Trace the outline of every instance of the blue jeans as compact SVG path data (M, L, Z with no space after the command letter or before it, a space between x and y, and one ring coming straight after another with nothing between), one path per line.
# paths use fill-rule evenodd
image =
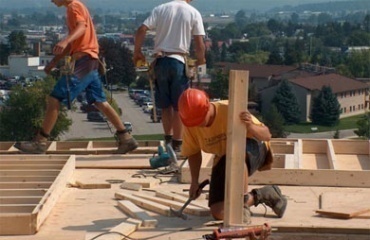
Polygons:
M86 90L86 98L88 103L91 104L97 102L105 102L106 98L99 75L97 70L92 70L87 74L80 79L79 79L73 74L68 77L69 79L70 98L71 102L83 91ZM60 102L67 106L68 102L68 97L67 99L68 94L66 82L67 78L64 74L58 81L55 86L50 96L56 98Z
M157 108L167 108L172 106L176 112L178 109L178 100L183 91L189 88L189 80L185 73L185 64L181 62L176 59L168 57L162 57L157 59L154 69L155 79L155 100Z

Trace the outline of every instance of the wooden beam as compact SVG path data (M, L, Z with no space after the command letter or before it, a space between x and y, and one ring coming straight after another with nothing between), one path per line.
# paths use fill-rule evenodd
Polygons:
M170 211L168 207L161 204L157 203L138 197L133 196L130 194L126 192L122 191L115 193L115 198L118 199L125 200L129 200L139 206L147 210L152 211L165 216L170 216Z
M150 201L154 202L173 208L177 210L181 208L184 204L178 202L156 197L141 193L133 193L133 196L139 197ZM209 209L204 209L206 208L194 206L189 204L183 211L184 213L197 216L208 216L211 214L210 213Z
M327 142L327 156L329 163L330 170L331 169L336 170L337 168L336 157L333 145L331 140L328 139Z
M235 225L239 225L243 223L243 211L242 211L244 203L244 188L245 184L248 184L248 180L245 176L246 164L245 165L246 128L245 124L241 121L239 116L240 112L247 110L249 71L241 71L231 70L229 78L229 99L227 135L226 164L225 190L224 213L224 224L226 228Z
M118 207L128 215L131 217L138 219L142 221L142 227L149 228L153 228L157 226L158 222L158 221L150 216L142 209L130 201L128 200L120 200L122 201L118 201Z

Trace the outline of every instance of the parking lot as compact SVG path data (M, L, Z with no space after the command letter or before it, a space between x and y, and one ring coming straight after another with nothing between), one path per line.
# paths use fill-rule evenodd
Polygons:
M135 104L133 100L129 98L127 90L123 92L113 92L113 96L116 101L118 105L122 110L122 114L121 118L122 122L131 122L133 128L132 133L133 135L137 135L158 134L163 133L162 123L153 123L150 118L149 114L143 112L142 108ZM70 116L73 122L70 128L69 132L61 136L61 140L65 140L86 138L90 138L111 137L113 134L107 124L108 123L102 122L91 122L87 120L87 114L82 112L79 108L80 103L76 103L78 109L75 111L69 111L68 115ZM114 127L112 131L115 131Z

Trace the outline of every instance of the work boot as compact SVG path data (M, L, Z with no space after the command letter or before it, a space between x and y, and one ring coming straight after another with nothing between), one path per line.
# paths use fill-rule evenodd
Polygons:
M252 220L251 222L251 215L252 215L250 210L248 206L244 206L243 209L243 223L248 225L251 224Z
M47 148L47 137L50 135L45 134L41 134L39 131L32 141L20 142L16 142L14 145L15 148L19 149L22 153L39 154L43 154L46 152Z
M286 197L281 194L281 191L278 186L273 185L271 186L266 186L259 189L253 189L251 192L254 197L254 205L256 206L261 203L265 204L270 207L279 218L283 216L286 209L287 204L287 200Z
M164 135L165 143L165 145L170 144L172 144L172 135Z
M121 154L125 154L136 149L138 146L138 142L126 131L122 131L121 133L117 132L116 132L115 136L117 140L118 146L117 153Z
M181 154L182 140L177 140L173 139L172 142L172 147L175 153L177 158L178 158L182 155Z

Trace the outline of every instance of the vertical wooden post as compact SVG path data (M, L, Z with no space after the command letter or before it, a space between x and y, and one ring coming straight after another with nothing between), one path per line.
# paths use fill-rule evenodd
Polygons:
M246 128L244 123L240 121L239 114L241 112L247 110L249 71L239 71L231 70L229 77L229 98L228 121L227 141L226 158L226 168L224 214L224 226L227 227L241 225L243 222L243 206L244 184L245 180L244 169L246 168L245 164Z

